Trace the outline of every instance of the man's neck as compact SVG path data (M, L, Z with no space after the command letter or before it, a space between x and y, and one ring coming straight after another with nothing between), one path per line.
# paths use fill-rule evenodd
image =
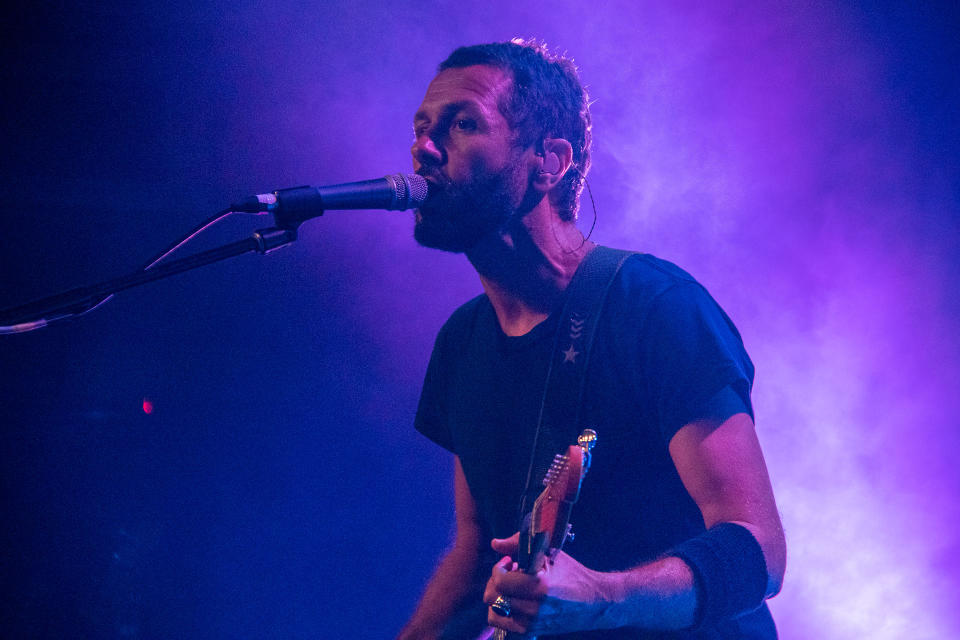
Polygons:
M485 241L466 254L480 276L481 282L493 307L502 330L509 336L524 335L549 316L584 258L595 245L584 239L574 224L560 221L551 210L533 210L505 231Z

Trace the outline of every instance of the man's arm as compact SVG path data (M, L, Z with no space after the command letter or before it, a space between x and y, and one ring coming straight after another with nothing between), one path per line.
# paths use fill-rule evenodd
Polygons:
M741 525L749 531L760 545L767 568L766 597L771 597L780 591L785 571L786 559L786 544L767 469L752 420L747 414L741 413L732 416L718 426L714 421L705 420L689 424L677 432L669 446L671 456L687 491L698 505L708 529L722 522L730 522Z
M411 619L398 636L398 640L424 640L438 638L461 602L467 597L480 563L479 551L480 539L480 530L475 503L467 485L460 461L458 456L455 460L455 476L454 480L456 515L456 533L453 547L441 561L430 581Z
M694 625L701 600L693 572L686 562L677 557L667 557L623 572L603 573L588 569L561 552L553 563L535 576L509 571L509 559L504 559L495 567L483 598L489 605L500 593L511 599L514 614L508 619L489 612L489 622L513 632L559 632L628 626L652 629L677 629ZM707 420L690 423L679 430L669 444L670 454L686 488L700 509L708 529L720 523L731 522L745 527L758 542L766 565L766 596L779 592L785 568L785 542L766 468L752 421L748 415L739 413L721 422ZM494 541L494 548L509 555L515 550L515 538L505 541Z

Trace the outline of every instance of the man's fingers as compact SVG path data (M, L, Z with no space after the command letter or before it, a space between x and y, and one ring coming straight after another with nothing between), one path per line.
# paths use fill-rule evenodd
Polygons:
M540 601L546 597L546 586L539 576L526 574L518 571L514 571L501 574L490 579L497 593L514 598L524 598L535 601Z
M540 606L540 600L514 595L510 595L506 593L501 593L488 585L483 598L484 604L491 605L501 596L509 601L512 614L518 613L532 617L536 615Z
M530 600L536 602L542 601L546 595L545 588L536 576L531 576L518 572L512 572L499 575L495 574L487 583L484 592L483 600L488 605L493 603L499 595L513 599L518 598Z
M516 563L509 554L516 554L519 534L507 539L494 539L491 545L496 551L507 554L494 565L484 592L483 600L488 606L488 624L518 634L526 633L539 610L541 600L546 595L539 576L529 575L519 571ZM509 601L511 615L507 617L498 615L490 606L501 596Z
M519 548L519 532L505 539L492 539L491 546L495 551L504 555L509 555L513 557L517 555Z
M510 617L509 618L498 615L488 608L488 613L487 624L490 626L500 628L512 633L522 634L526 633L529 622L518 618Z
M513 597L524 598L535 601L541 601L546 595L546 586L539 575L529 575L516 569L516 564L508 555L498 561L494 566L484 592L484 601L489 605L500 595Z

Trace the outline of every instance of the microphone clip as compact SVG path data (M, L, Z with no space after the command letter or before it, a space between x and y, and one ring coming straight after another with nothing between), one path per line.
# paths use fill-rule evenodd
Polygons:
M259 197L263 199L269 199L269 195L274 197L272 202L265 203L268 212L272 212L277 228L295 231L302 222L312 218L322 216L325 211L317 208L317 188L309 186L299 186L291 188L279 189L271 194L267 194L267 198Z

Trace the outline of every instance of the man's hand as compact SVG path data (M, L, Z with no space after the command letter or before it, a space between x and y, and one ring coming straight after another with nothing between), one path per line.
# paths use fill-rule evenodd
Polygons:
M513 559L517 557L519 533L507 539L494 539L491 544L492 548L505 556L494 566L484 594L484 602L490 606L499 595L509 600L511 605L511 617L503 617L488 608L488 624L516 633L562 633L605 627L603 616L610 603L602 596L603 574L590 570L563 552L558 552L532 576L520 571Z

